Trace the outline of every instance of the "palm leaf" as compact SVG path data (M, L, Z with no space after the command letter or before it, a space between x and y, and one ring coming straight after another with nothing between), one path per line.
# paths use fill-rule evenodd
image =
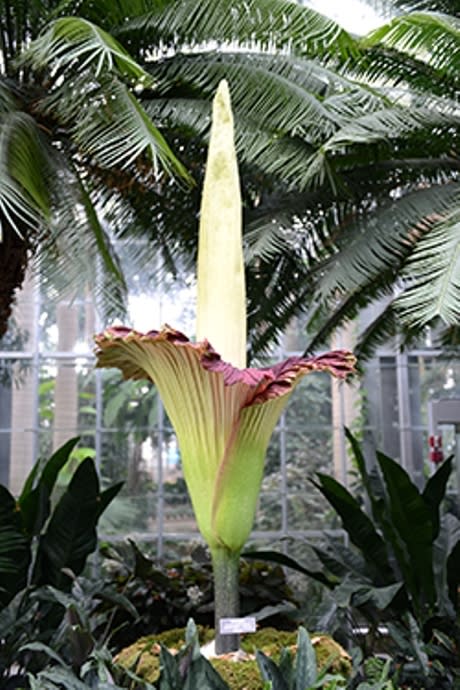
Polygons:
M91 67L92 71L96 78L106 71L111 72L115 71L137 82L149 83L150 79L148 74L111 35L96 25L81 17L63 17L52 22L41 35L28 48L24 53L21 59L23 63L39 68L47 67L56 70L65 70L73 66L77 60L81 70Z
M337 115L344 121L356 113L357 108L369 111L382 107L383 98L381 94L342 76L318 62L287 55L276 56L243 52L227 52L223 53L197 52L191 55L178 55L154 65L152 72L160 91L168 89L180 82L183 88L210 100L221 78L226 78L229 82L232 94L232 106L236 112L245 113L251 118L258 121L261 129L268 127L279 132L298 132L300 127L306 140L313 141L331 135L338 128ZM339 98L339 105L334 100Z
M446 13L459 16L460 12L460 5L459 0L366 0L367 4L374 8L378 12L385 14L397 14L401 12L420 11L428 11Z
M19 111L10 112L0 124L0 143L1 147L0 156L3 163L8 170L9 175L23 191L24 200L45 218L50 214L50 197L45 181L47 175L46 171L49 167L49 155L36 122L29 114Z
M450 14L414 12L409 14L397 17L387 24L377 29L366 37L366 45L381 43L412 55L417 55L430 65L441 72L445 72L456 78L460 67L460 20Z
M96 208L97 191L92 195L75 168L68 167L64 176L61 158L57 154L56 165L56 177L60 181L59 197L51 223L47 225L46 234L42 239L41 250L35 261L36 269L40 271L44 282L55 286L55 294L75 294L78 290L83 291L89 288L93 290L95 298L106 318L120 317L126 312L126 284L113 243L112 239L103 224L100 212Z
M126 86L116 80L112 80L104 90L105 109L101 109L96 101L92 108L75 123L75 137L84 152L95 157L104 167L118 167L127 168L143 155L152 162L155 175L159 172L157 160L161 161L162 165L170 172L175 172L191 183L191 179L184 167L172 154L164 138Z
M127 21L118 27L117 35L136 40L138 47L152 48L156 39L158 45L180 47L187 45L199 45L211 40L230 45L234 40L242 47L274 52L285 46L298 55L317 54L330 54L346 57L356 52L356 42L338 24L308 7L286 0L201 0L200 4L192 0L170 1L157 4L150 12Z
M372 277L403 263L421 237L435 224L441 214L446 213L452 206L457 204L460 186L456 183L452 183L411 192L397 201L389 203L364 219L359 218L348 228L340 243L340 252L325 262L322 267L323 275L318 279L316 293L321 300L338 293L345 293L363 288Z
M332 334L345 324L357 318L362 310L371 303L382 305L379 316L360 334L354 351L361 362L369 355L369 350L373 351L375 346L384 342L390 337L394 336L396 331L396 319L391 317L390 306L392 301L389 297L394 286L394 273L389 271L388 275L380 275L374 281L367 284L365 289L357 290L335 304L316 304L316 308L312 310L306 325L306 331L313 334L306 347L305 354L310 354L327 345Z
M43 219L38 211L25 199L24 192L16 182L10 178L8 168L4 165L0 163L0 243L3 239L3 224L2 217L13 228L22 239L24 230L29 229L35 231L40 225Z
M36 232L50 212L50 199L44 179L49 165L49 156L36 122L32 117L18 109L19 102L16 94L9 83L0 82L0 242L2 237L2 227L1 218L22 237L28 231Z
M460 208L458 207L439 222L425 235L421 238L406 265L402 274L407 286L396 302L402 320L412 326L422 326L431 322L434 318L439 317L447 324L458 324L460 317Z
M119 80L119 76L127 78L137 87L151 84L151 77L118 43L115 39L96 25L78 17L65 17L55 21L40 38L33 42L23 56L23 62L37 69L48 67L55 80L49 95L43 99L40 108L43 112L58 114L66 126L73 125L76 138L87 152L98 157L104 165L128 165L143 153L152 162L156 173L158 160L170 173L174 172L189 182L191 181L184 167L173 154L162 135L146 115L138 101L123 82Z
M355 146L368 146L377 142L385 142L387 147L390 142L409 137L420 132L430 131L436 127L440 132L442 128L457 127L460 121L458 110L454 102L446 101L443 109L436 107L428 108L426 103L422 106L418 106L416 102L412 103L410 108L391 105L376 112L368 113L356 108L353 118L351 113L345 125L340 128L328 140L324 141L320 149L308 162L304 175L304 184L317 180L321 183L324 177L326 166L333 155L340 155L344 147Z
M348 65L347 72L349 76L370 84L377 88L388 87L409 88L419 93L436 94L442 96L448 95L455 100L457 87L455 77L449 74L443 73L429 65L421 59L389 48L380 44L367 45L360 60Z

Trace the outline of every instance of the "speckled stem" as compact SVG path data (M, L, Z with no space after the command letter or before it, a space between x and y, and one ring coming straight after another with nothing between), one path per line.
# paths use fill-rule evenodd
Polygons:
M212 550L212 556L214 583L215 622L216 640L216 654L223 654L239 650L239 634L221 635L219 630L221 618L233 618L239 616L239 553L236 554L224 548L216 548Z

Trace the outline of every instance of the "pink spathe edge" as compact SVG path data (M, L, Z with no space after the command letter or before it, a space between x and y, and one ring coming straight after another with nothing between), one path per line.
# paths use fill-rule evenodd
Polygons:
M117 347L122 342L154 345L161 342L166 342L178 347L184 347L195 354L204 370L221 374L225 385L230 386L242 383L255 390L250 404L263 403L290 391L297 378L311 371L327 371L338 378L343 379L354 371L355 357L349 350L341 349L324 353L317 356L305 357L294 356L268 367L240 369L223 360L207 340L194 343L182 332L165 325L159 330L151 330L144 334L124 326L114 326L95 336L98 366L110 366L104 355L109 355L110 348ZM126 379L133 379L149 378L142 366L133 365L132 361L124 371L119 362L115 366L121 368Z

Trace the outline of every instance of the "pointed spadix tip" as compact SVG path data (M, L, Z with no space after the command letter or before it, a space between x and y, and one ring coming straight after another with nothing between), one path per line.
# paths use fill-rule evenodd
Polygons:
M232 116L230 96L230 92L227 80L222 79L219 83L213 102L213 120L219 119L222 123L222 121L232 120Z

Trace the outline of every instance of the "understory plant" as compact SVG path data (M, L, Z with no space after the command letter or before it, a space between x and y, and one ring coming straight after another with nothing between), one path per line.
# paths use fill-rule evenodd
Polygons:
M19 497L15 498L5 486L0 486L0 684L10 682L12 674L22 677L31 657L22 646L34 640L49 642L62 621L64 609L56 593L70 593L75 579L83 570L90 554L95 550L97 543L96 527L101 514L121 489L120 483L101 491L98 477L92 458L83 459L74 472L67 486L56 491L56 483L60 472L68 462L72 452L78 441L75 437L56 451L48 460L38 461L27 478Z
M384 651L391 654L398 669L397 677L402 683L406 679L412 688L450 688L459 683L460 659L459 599L460 573L460 520L443 507L449 477L452 470L452 459L447 459L427 481L423 490L419 490L399 463L378 451L373 465L367 463L358 442L347 429L348 436L364 490L364 505L333 477L320 473L312 480L338 514L350 542L350 546L325 535L323 545L309 544L320 567L305 566L279 553L255 551L244 556L264 558L292 567L323 583L331 591L333 606L328 618L345 621L348 626L348 634L363 647L365 654Z
M259 649L256 653L256 657L263 679L270 683L269 688L273 690L312 690L316 688L325 688L332 690L346 686L346 679L343 675L329 672L329 667L327 663L320 671L317 664L316 654L309 636L305 629L301 626L298 631L295 661L290 650L284 648L278 665Z
M238 635L220 635L219 625L222 618L239 616L238 576L239 556L252 528L263 472L265 454L273 430L294 389L301 377L312 371L327 371L342 379L353 370L354 358L350 351L339 350L314 357L294 357L273 366L259 369L246 367L246 303L242 237L241 197L233 131L233 120L227 83L221 82L213 103L213 117L200 216L198 264L197 340L193 343L182 333L168 326L143 334L126 327L110 327L96 337L98 367L119 367L125 379L146 379L155 383L178 439L184 475L200 532L210 548L214 574L216 646L219 653L238 649Z

